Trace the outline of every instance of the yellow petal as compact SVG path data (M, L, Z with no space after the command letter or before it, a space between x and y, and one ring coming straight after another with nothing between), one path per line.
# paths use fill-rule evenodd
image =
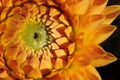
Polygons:
M7 78L8 76L6 69L4 67L0 66L0 79L3 78Z
M2 0L2 6L7 7L9 7L13 5L12 2L14 0Z
M91 0L91 4L90 4L88 12L86 13L87 15L100 14L106 6L106 5L108 1L109 0Z
M89 44L91 45L87 45L84 50L86 49L88 52L83 55L85 55L91 59L97 59L103 57L105 54L106 56L106 54L103 48L98 45L94 44Z
M27 76L27 77L36 79L41 78L42 78L42 75L39 69L34 69L28 73Z
M1 13L0 18L0 20L2 20L6 18L8 10L9 10L9 7L4 7L6 8L3 8L2 12L0 12Z
M0 55L0 66L4 66L5 64L4 65L4 60Z
M16 59L17 53L18 55L19 48L17 44L11 44L13 45L9 45L8 49L7 47L5 54L4 52L4 55L7 61L8 60L12 60Z
M92 43L90 42L98 44L102 42L108 38L110 35L111 37L111 35L116 29L116 27L112 25L101 25L97 30L93 32L91 36L89 37L88 42L86 41L88 43Z
M106 53L103 48L98 45L94 44L88 44L90 45L85 45L83 46L75 52L73 64L78 64L80 66L86 66L90 64L91 60L98 59L104 56L105 54L106 56Z
M89 65L85 67L81 67L76 65L73 65L70 69L70 71L68 68L68 74L69 72L70 76L74 76L73 79L74 80L75 80L76 77L76 80L101 80L101 78L99 74L93 66Z
M114 6L109 6L104 9L102 13L104 16L105 14L106 20L105 19L104 24L108 24L112 23L113 20L119 15L120 15L120 5L112 5Z
M85 56L76 56L72 63L72 64L77 65L79 65L79 67L83 67L89 65L90 61L91 61L90 58L89 58Z
M94 32L98 29L99 25L101 25L104 20L104 16L100 15L92 15L90 16L86 17L88 18L84 18L87 19L83 21L87 21L80 24L82 24L81 27L81 33L83 31L85 34L84 38L86 39L84 40L88 40L88 39L93 33ZM87 23L87 24L86 25L86 23Z
M98 14L92 15L84 17L80 20L81 19L76 19L78 20L73 24L76 24L76 22L79 21L78 25L76 25L72 28L76 31L73 31L76 33L74 34L79 34L80 32L84 32L87 38L90 37L87 35L92 35L90 33L95 31L98 27L99 27L100 23L101 25L104 20L105 19L103 15Z
M94 66L95 67L99 67L107 65L117 60L117 58L113 55L111 53L107 53L105 56L95 60L92 60L90 64Z
M60 73L55 76L53 80L70 80L70 77L67 71L66 70L62 70Z
M71 10L71 13L79 15L83 15L88 9L89 4L89 0L81 0L76 3L72 5L71 4L69 9ZM83 8L83 6L84 6L84 7Z
M55 2L57 2L57 3L61 5L60 7L64 10L62 11L64 11L68 14L74 15L72 14L82 15L88 10L89 2L89 0L73 0L75 1L71 0L60 0ZM84 6L84 7L83 8L83 6Z

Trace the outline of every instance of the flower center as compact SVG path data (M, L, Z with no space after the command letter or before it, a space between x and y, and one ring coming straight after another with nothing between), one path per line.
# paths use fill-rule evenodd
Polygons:
M6 24L6 29L4 33L0 38L1 38L1 42L5 49L5 51L4 56L7 61L8 62L14 61L12 63L6 63L10 68L10 70L14 69L14 67L10 65L15 62L22 72L23 71L26 74L22 75L27 77L25 78L41 79L39 78L45 77L50 74L53 72L51 71L57 70L55 71L62 69L70 64L70 62L69 61L74 53L75 45L75 43L72 38L73 38L72 28L69 23L68 20L69 20L64 13L63 13L57 9L57 7L43 5L39 5L39 6L34 3L27 3L22 6L18 7L17 6L13 9L10 11L9 16L5 22ZM16 72L18 76L15 76L15 78L18 78L19 74L16 69ZM35 76L37 72L38 75L34 77L34 74Z
M27 23L23 26L26 27L23 31L22 35L22 39L23 39L25 44L30 47L34 49L40 49L46 45L47 45L48 39L49 37L47 33L44 25L40 23L34 22L31 22Z

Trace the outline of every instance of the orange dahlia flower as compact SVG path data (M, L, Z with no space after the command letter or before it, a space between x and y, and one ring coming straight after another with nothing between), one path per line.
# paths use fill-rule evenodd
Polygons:
M104 50L99 44L105 40L114 32L116 28L114 25L110 25L113 20L120 14L120 5L106 6L108 0L0 0L0 80L102 80L95 68L98 67L104 66L111 63L117 59L114 55Z

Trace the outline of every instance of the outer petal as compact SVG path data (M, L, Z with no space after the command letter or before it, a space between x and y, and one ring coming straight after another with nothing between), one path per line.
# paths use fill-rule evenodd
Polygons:
M14 0L1 0L2 6L9 7L13 5L12 2Z
M104 16L105 14L106 20L104 22L105 24L109 24L112 23L113 20L119 15L120 15L120 5L112 5L114 6L109 6L104 9L102 13Z
M8 71L5 66L5 63L2 57L0 55L0 80L12 80L9 76L7 71Z
M95 14L95 15L90 15L90 16L83 17L81 20L80 18L76 17L76 20L75 20L76 22L73 21L74 24L76 24L76 25L73 26L74 32L75 34L82 34L80 32L84 32L85 33L85 35L87 35L94 31L98 28L100 24L102 24L103 21L104 21L104 16L103 15ZM77 24L79 24L77 25ZM73 20L74 20L74 19ZM88 38L88 37L87 38Z
M101 80L101 78L99 74L96 70L95 68L90 65L89 65L85 67L81 67L77 65L73 65L73 67L72 65L69 71L68 69L69 76L70 74L70 80Z
M101 80L101 78L99 74L98 73L95 68L90 65L83 67L79 67L81 66L75 65L73 63L73 65L66 69L64 69L57 74L51 79L54 80Z
M89 0L81 0L77 3L69 6L71 7L69 8L71 11L71 13L79 15L83 15L88 9L89 4ZM83 6L84 6L84 7L83 8Z
M100 14L106 6L106 5L108 1L109 0L91 0L90 3L91 1L88 12L86 13L87 15Z
M98 44L102 42L108 38L116 29L116 27L112 25L102 25L95 31L94 31L87 41L84 43L92 43L90 42Z
M98 45L94 44L88 44L90 45L85 45L81 46L81 48L75 52L75 58L76 64L78 62L79 63L80 62L80 64L83 62L85 65L85 62L86 60L86 64L87 62L89 65L90 60L98 59L106 55L106 53L103 48ZM79 61L81 60L82 59L83 60L85 57L85 59L84 61ZM76 62L76 60L77 60L77 61Z
M113 55L110 53L106 52L107 54L105 56L95 60L92 60L90 64L94 66L95 67L99 67L107 65L117 60L117 58Z
M81 26L80 24L80 26L81 30L80 28L81 32L84 32L86 34L84 35L91 34L91 32L93 32L97 30L99 26L100 25L101 25L104 20L104 16L102 15L90 15L92 16L88 16L84 18L82 18L84 19L80 21ZM86 23L87 23L87 24L86 25Z
M57 0L59 1L55 1L59 4L60 4L61 8L62 6L63 11L64 11L68 14L69 13L73 15L73 14L82 15L88 10L89 2L89 0L73 0L75 1L71 0ZM83 8L83 6L84 6L84 7Z

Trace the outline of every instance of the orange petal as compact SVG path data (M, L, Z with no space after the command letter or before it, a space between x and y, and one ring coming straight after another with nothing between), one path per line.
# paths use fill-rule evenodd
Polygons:
M71 13L79 15L83 15L88 9L89 4L89 0L79 0L78 2L72 5L71 4L69 9L71 10ZM83 8L83 6L84 6L84 7Z
M116 27L112 25L101 25L97 30L93 32L91 36L89 37L88 42L86 40L86 43L92 43L90 42L98 44L102 42L108 38L116 29Z
M0 67L0 79L3 78L7 78L8 76L6 69L1 66Z
M92 15L88 16L84 18L83 19L80 24L80 25L79 29L80 27L79 31L82 32L86 33L85 34L85 37L89 38L88 37L93 33L91 32L95 32L98 28L100 24L101 25L104 20L105 19L103 15Z
M1 57L3 53L3 49L4 50L2 45L0 43L0 55Z
M0 24L0 34L4 32L6 28L6 26L4 22Z
M117 58L113 55L111 53L107 53L105 56L95 60L92 60L90 64L94 66L95 67L99 67L107 65L117 60Z
M11 44L13 45L9 45L9 46L6 50L4 54L4 55L7 61L8 60L12 60L16 59L17 53L18 55L19 48L17 44Z
M34 68L37 68L39 65L39 61L37 57L31 56L33 57L28 57L22 66L26 66L29 65Z
M85 56L76 56L72 63L72 65L79 65L79 67L83 67L89 65L90 61L91 61L90 58L89 58Z
M75 1L71 0L58 0L60 1L55 1L60 4L60 6L63 10L64 12L65 10L66 14L69 14L74 15L72 14L82 15L87 11L89 4L89 0L73 0ZM84 6L84 7L83 8L83 6Z
M86 67L82 69L81 68L81 73L79 74L83 75L83 76L85 79L86 80L102 80L99 74L93 66L90 65ZM83 71L83 74L82 73Z
M34 69L28 73L27 76L27 77L36 79L41 78L42 78L42 75L39 69Z
M98 59L104 56L105 54L106 56L106 54L103 48L102 49L99 45L91 44L90 45L86 45L81 47L80 49L75 52L73 64L78 64L80 66L86 66L90 64L91 60Z
M9 7L5 7L2 11L3 12L0 12L1 13L0 18L0 20L2 20L6 18L8 10L9 10Z
M53 76L52 80L70 80L70 77L67 71L65 70L63 70L61 71L57 74L54 76Z
M89 65L85 67L82 67L74 65L69 69L68 70L68 74L71 76L69 77L73 79L71 80L101 80L101 78L99 74L93 66Z
M47 0L34 0L38 5L43 4L47 4Z
M84 17L81 19L77 17L76 18L76 19L74 18L72 19L76 21L73 21L73 24L76 24L73 26L74 34L82 34L79 32L84 32L86 37L87 37L88 40L89 35L92 35L90 33L95 31L98 27L99 27L100 23L101 25L104 20L105 19L103 15L97 14L93 15L92 15Z
M91 59L97 59L103 57L105 54L106 56L106 54L103 48L98 45L93 44L89 45L88 45L84 48L89 52L87 53L83 54Z
M108 1L109 0L91 0L91 4L90 4L88 12L86 13L87 15L100 14L106 6L106 5Z
M9 7L13 5L12 1L14 0L2 0L2 6L7 7Z
M0 0L0 8L2 5L2 1Z
M108 24L112 23L113 20L119 15L120 15L120 5L112 5L114 6L109 6L104 9L102 13L104 16L105 14L106 20L105 19L104 24Z
M7 66L8 65L10 69L15 71L19 70L19 66L17 61L15 60L11 60L7 62Z

